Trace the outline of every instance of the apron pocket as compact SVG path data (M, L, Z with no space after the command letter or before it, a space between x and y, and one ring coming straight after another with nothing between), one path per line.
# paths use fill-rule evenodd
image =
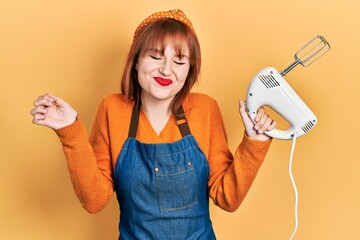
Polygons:
M190 164L186 170L180 171L180 167L176 168L177 172L173 173L169 173L165 174L161 172L161 169L156 168L155 171L156 173L157 191L159 206L161 211L173 211L180 210L192 207L198 203L197 197L198 193L198 187L197 180L194 168Z

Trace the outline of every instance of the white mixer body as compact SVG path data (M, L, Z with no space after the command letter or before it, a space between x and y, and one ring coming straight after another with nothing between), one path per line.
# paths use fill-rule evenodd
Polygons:
M271 108L286 120L289 122L289 128L285 130L274 129L266 132L267 135L274 138L287 140L292 139L295 132L297 137L299 137L309 132L317 124L317 119L315 115L276 69L272 67L266 67L259 72L252 80L248 89L246 106L247 106L248 113L253 122L254 122L257 111L261 106L267 106Z

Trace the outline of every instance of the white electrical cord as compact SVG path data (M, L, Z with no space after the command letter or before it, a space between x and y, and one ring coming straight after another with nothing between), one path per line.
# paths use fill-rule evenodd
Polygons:
M294 207L295 215L295 227L292 234L290 238L290 240L293 239L298 227L298 192L294 178L292 173L292 169L293 157L296 141L296 131L293 136L293 141L290 155L289 166L289 175L294 189L295 195L295 209Z

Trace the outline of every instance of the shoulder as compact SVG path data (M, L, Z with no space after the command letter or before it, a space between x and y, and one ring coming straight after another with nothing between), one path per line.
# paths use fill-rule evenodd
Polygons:
M192 93L188 95L183 104L185 115L190 128L192 134L198 143L200 147L207 157L209 158L211 141L213 136L216 136L215 139L222 139L226 136L221 113L218 105L215 99L205 94L199 93Z
M114 93L116 94L111 94L104 96L99 106L97 114L95 120L94 126L100 126L107 129L109 133L115 140L115 142L120 141L127 137L128 127L131 117L133 102L128 100L124 95L119 93Z
M213 98L203 93L189 93L187 97L184 102L184 108L185 112L186 110L190 111L195 110L201 112L211 112L218 109L218 105L217 101Z
M194 125L201 124L195 128L202 128L206 129L206 126L212 123L217 122L221 122L222 116L220 109L216 100L209 96L205 94L201 93L190 93L185 100L183 104L184 111L188 121L190 125Z
M132 107L134 103L133 102L128 100L124 95L119 93L114 93L116 94L110 94L103 97L102 100L99 105L97 117L100 118L104 118L106 115L106 118L114 119L118 118L123 119L127 119L129 114L130 115L131 115Z
M127 99L123 94L119 93L115 93L111 94L104 96L99 106L108 109L113 109L111 110L118 109L124 110L128 108L132 110L133 102Z
M120 93L112 93L114 94L105 95L102 100L103 103L109 104L116 103L125 104L129 102L130 102L130 101L126 99L124 95Z
M193 106L195 105L200 106L217 104L216 100L208 95L203 93L189 93L184 102L185 105Z
M213 98L208 95L204 93L198 93L193 92L189 93L186 99L188 100L197 101L201 100L206 101L216 101Z

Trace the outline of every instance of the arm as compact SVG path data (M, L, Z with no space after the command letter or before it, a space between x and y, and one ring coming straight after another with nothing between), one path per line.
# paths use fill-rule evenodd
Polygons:
M211 131L210 140L209 154L208 158L210 167L210 175L208 183L209 187L209 193L215 204L227 211L235 211L240 205L250 188L263 161L270 145L271 139L259 132L275 127L276 123L269 119L269 118L263 110L258 114L258 125L254 125L248 117L244 106L241 102L239 110L245 127L246 134L237 149L233 157L230 151L229 151L223 122L220 111L216 103L211 114L210 133Z
M113 193L112 172L109 149L109 145L107 132L106 113L104 106L100 106L94 126L92 141L93 146L89 143L85 128L80 118L76 119L77 112L68 104L60 98L50 95L45 95L38 98L34 103L35 107L31 112L34 117L33 123L49 127L53 129L59 137L66 157L71 180L73 184L74 190L81 203L86 210L92 213L99 211L105 206L110 199Z

